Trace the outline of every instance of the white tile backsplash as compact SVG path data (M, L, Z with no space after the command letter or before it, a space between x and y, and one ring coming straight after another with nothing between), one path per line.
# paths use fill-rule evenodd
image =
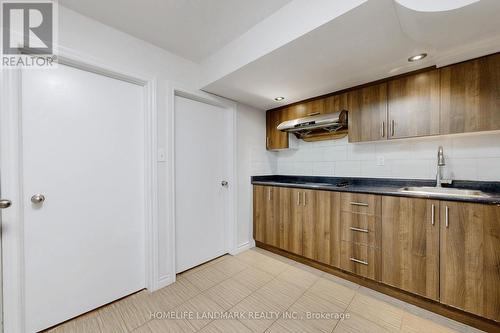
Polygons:
M334 175L335 163L333 162L313 162L313 167L312 174L320 176L332 176Z
M378 142L349 144L347 139L312 142L299 141L297 150L274 152L277 173L285 175L305 175L351 177L371 177L431 179L435 178L437 149L443 145L446 162L443 172L446 178L469 180L500 181L500 132L479 133L417 138ZM381 157L384 161L383 165L377 165L377 157Z

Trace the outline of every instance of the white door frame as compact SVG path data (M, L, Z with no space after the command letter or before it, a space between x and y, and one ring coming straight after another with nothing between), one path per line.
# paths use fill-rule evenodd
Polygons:
M4 331L11 333L23 333L25 329L25 323L23 229L23 198L22 165L21 80L21 70L1 70L0 77L1 86L0 91L0 178L2 190L2 196L11 200L13 204L10 208L2 211L2 255ZM158 227L157 213L158 209L157 194L157 110L156 94L157 84L156 79L143 74L131 73L122 69L117 69L70 50L59 47L58 62L65 65L128 82L142 86L144 91L145 132L145 154L144 158L145 174L144 182L145 186L145 255L146 289L155 291L158 287L157 271L158 243L156 238Z
M237 250L237 177L236 143L237 105L235 102L199 90L195 90L179 85L171 84L167 93L169 109L170 111L167 116L167 123L169 142L167 152L168 169L170 170L168 177L169 198L168 199L169 219L168 223L170 260L169 271L172 274L166 278L165 285L176 281L176 265L175 212L175 188L176 190L175 178L175 96L182 97L226 109L229 113L230 121L232 125L229 129L228 140L230 156L227 157L231 165L228 166L228 180L229 184L228 207L226 214L225 234L226 252L233 253Z

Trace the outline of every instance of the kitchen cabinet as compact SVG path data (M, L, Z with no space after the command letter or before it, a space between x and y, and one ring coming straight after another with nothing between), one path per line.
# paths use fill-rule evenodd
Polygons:
M310 101L305 104L306 110L306 116L310 115L314 115L321 114L327 112L325 108L325 100L323 99L317 99Z
M356 193L341 193L341 249L340 268L355 274L374 280L380 280L381 264L380 266L381 216L381 200L380 196L368 194Z
M492 55L437 69L431 69L387 79L383 82L357 88L351 88L348 92L340 93L274 110L268 111L268 149L284 149L289 147L287 134L278 132L275 128L282 121L302 117L313 114L335 112L345 110L349 111L348 139L351 143L437 135L483 131L500 130L500 91L499 87L500 77L500 52Z
M373 141L386 140L388 132L387 119L387 83L383 83L354 90L348 93L348 102L349 120L348 133L349 142Z
M305 260L334 267L357 276L399 289L401 293L419 295L419 299L427 298L434 309L438 301L448 307L453 307L478 316L500 322L500 205L484 204L394 196L254 185L254 236L256 241L300 256Z
M395 79L388 82L388 120L387 137L391 139L435 135L439 134L440 108L440 95L439 70L436 69Z
M278 213L279 193L279 188L268 186L254 186L253 192L254 218L254 240L275 246L279 246L279 233L280 235L279 220L277 214Z
M399 197L387 197L382 198L382 214L383 218L382 239L382 282L389 285L435 300L439 300L439 201L422 199Z
M340 221L339 217L340 207L340 194L336 192L324 191L307 191L305 199L306 211L304 211L303 236L303 256L319 262L338 267L340 263Z
M496 130L500 129L500 52L493 55L457 64L445 67L440 69L441 106L440 109L441 114L440 119L440 134L460 133L480 131Z
M307 205L302 204L304 200L308 200L306 192L311 192L308 190L285 188L279 188L279 199L280 197L279 207L280 242L279 248L297 254L302 255L302 241L304 218L304 212L307 208Z
M286 114L287 109L283 110L271 110L266 112L266 150L274 150L285 149L289 147L289 142L288 133L282 132L276 129L279 124L287 119L286 118L287 112Z
M440 206L440 300L444 304L454 307L500 322L500 206L469 203L451 202L441 201Z
M380 250L366 245L351 242L341 241L341 260L340 265L341 269L345 270L354 274L378 281L380 278Z
M338 112L344 110L348 110L348 94L346 93L340 93L342 94L337 94L326 98L324 103L325 107L325 112L327 113L334 112Z

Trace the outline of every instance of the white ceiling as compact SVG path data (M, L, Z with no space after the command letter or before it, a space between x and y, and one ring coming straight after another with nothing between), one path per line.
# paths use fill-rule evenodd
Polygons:
M199 62L242 34L253 26L278 10L292 0L59 0L60 4L101 22L181 56L192 61Z
M500 0L482 0L459 9L436 12L411 10L391 0L368 0L368 1L312 31L265 55L221 78L206 85L203 89L210 92L263 109L267 109L361 84L428 66L444 64L490 53L500 51ZM423 61L416 63L408 63L407 58L421 52L426 52L430 55ZM284 96L287 100L276 103L273 99L278 96Z
M500 0L225 0L59 0L60 4L195 62L199 63L201 88L206 91L262 109L268 109L433 65L440 66L500 51ZM421 62L408 63L408 57L425 51L429 56ZM285 96L282 102L273 101L276 96Z

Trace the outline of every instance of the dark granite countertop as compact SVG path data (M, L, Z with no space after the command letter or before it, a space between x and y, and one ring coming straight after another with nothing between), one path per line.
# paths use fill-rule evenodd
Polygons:
M453 195L441 194L428 195L404 192L399 191L401 188L411 186L435 186L435 180L388 179L374 178L325 177L311 176L294 176L270 175L268 176L253 176L251 180L252 184L257 185L277 186L310 189L346 192L363 193L396 196L424 198L452 201L468 202L500 205L500 182L463 181L459 180L454 180L452 185L445 187L475 190L479 190L487 193L490 197L462 197Z

